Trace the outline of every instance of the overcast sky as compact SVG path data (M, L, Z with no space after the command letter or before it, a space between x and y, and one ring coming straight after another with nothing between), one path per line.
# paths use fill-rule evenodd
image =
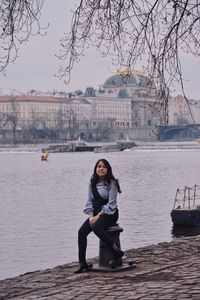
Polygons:
M6 72L6 77L0 72L0 92L13 89L22 92L26 92L32 89L38 90L44 92L56 90L69 92L79 89L83 91L89 86L96 88L103 84L106 79L113 74L114 70L111 58L102 58L94 49L90 49L82 58L81 62L75 66L70 83L66 85L60 80L54 76L58 70L60 62L55 55L59 53L59 42L64 32L68 32L70 28L70 22L72 14L71 11L74 7L75 2L80 0L46 0L42 10L41 25L46 26L49 22L49 26L46 36L33 36L28 43L20 47L19 56L14 65L9 65ZM185 55L183 62L183 71L187 96L194 99L200 99L200 81L199 77L200 65L200 58L195 58L189 55ZM181 89L177 88L174 94L179 94Z

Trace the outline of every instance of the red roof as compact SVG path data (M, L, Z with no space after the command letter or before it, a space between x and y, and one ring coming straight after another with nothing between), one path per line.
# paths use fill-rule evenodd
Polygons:
M73 105L73 102L78 100L80 103L89 104L90 104L86 99L82 98L69 98L48 96L36 95L38 96L28 95L19 95L15 96L5 95L4 96L0 96L0 103L5 102L17 101L18 102L38 102L43 103L41 102L50 103L66 103L70 104L71 102Z
M45 102L52 103L63 102L67 102L71 99L69 98L58 98L50 96L42 96L24 95L11 96L9 95L3 95L5 96L0 96L0 102L9 102L13 100L13 101L26 102Z

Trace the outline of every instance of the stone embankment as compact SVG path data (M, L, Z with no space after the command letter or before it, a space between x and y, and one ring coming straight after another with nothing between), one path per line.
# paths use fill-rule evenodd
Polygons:
M98 272L85 272L81 274L73 274L78 263L72 263L46 270L29 273L13 278L0 281L0 299L32 300L39 299L44 300L77 299L105 299L103 300L122 299L166 300L176 299L184 300L188 299L200 300L200 236L194 237L180 238L168 243L167 242L126 251L124 260L125 262L134 260L136 264L136 268L131 269L119 272L108 272L104 273ZM96 258L90 260L91 263L96 263Z

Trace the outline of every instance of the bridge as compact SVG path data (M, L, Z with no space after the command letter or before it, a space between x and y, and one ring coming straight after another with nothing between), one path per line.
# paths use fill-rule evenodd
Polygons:
M200 124L187 124L183 125L164 125L159 127L159 131L158 138L160 141L169 140L173 140L171 139L178 140L191 140L195 139L200 138Z

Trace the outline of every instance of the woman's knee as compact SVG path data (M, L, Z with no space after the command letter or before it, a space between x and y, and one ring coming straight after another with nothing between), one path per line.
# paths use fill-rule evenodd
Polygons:
M78 232L78 236L81 237L86 237L92 230L90 226L86 223L85 223L79 228Z
M92 230L95 234L100 232L104 229L102 225L101 227L101 223L100 225L98 222L95 223L91 225Z

